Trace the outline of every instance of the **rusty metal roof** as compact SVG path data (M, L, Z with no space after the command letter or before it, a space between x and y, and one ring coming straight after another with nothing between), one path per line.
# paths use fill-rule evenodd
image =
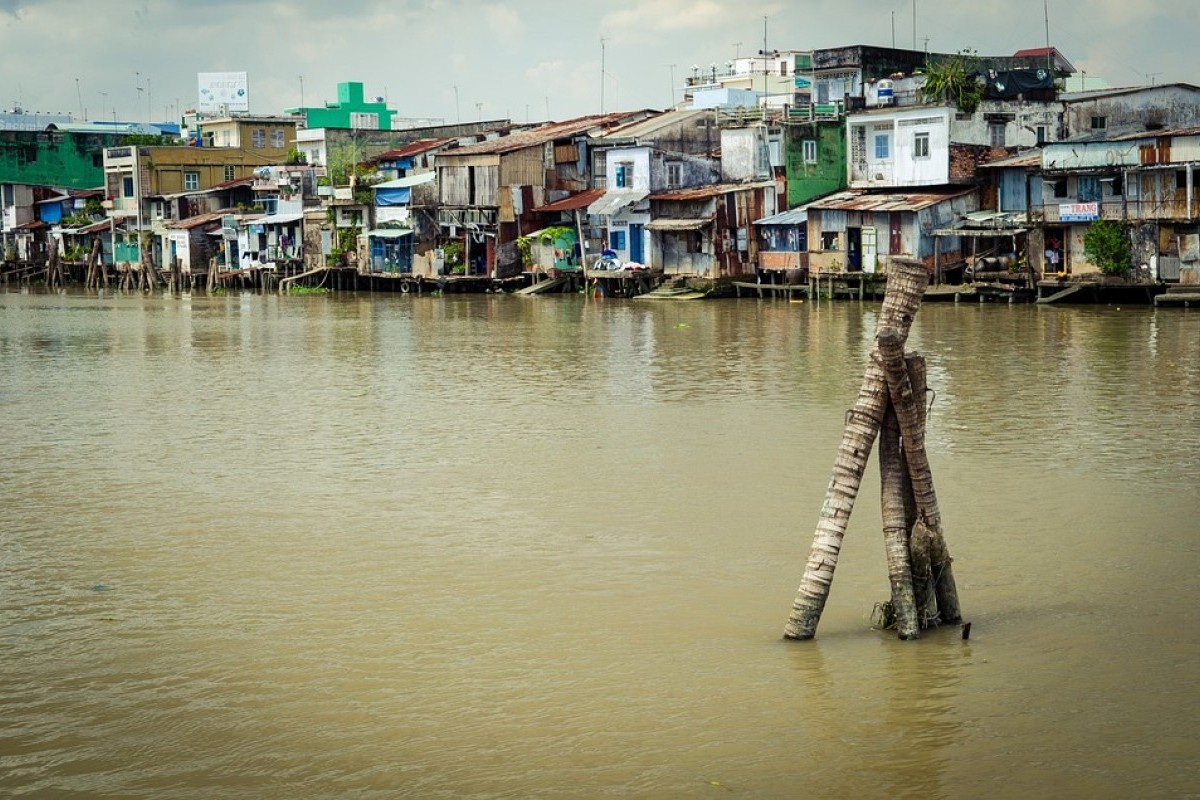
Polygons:
M716 112L711 109L679 109L654 114L647 118L622 125L596 135L602 144L639 140L643 137L651 137L665 128L706 116L712 117L714 129L716 125Z
M919 211L949 200L968 195L974 190L970 189L947 193L891 193L869 194L857 191L841 192L811 203L808 209L815 210L831 210L885 212Z
M389 150L370 159L371 163L383 160L400 159L418 155L448 144L456 140L450 138L424 138L394 149Z
M709 185L657 193L650 195L651 201L686 201L707 199L732 192L776 186L773 181L761 181L750 183L730 183Z
M1041 149L1036 149L1003 158L978 164L978 168L1029 168L1041 166Z
M613 112L613 113L589 115L560 122L552 122L535 129L511 134L494 139L449 150L440 157L447 157L496 154L503 154L530 147L539 146L559 139L571 137L599 127L607 127L619 124L629 117L629 112Z
M604 188L596 188L573 194L547 204L534 208L534 212L555 212L568 211L585 208L595 201L601 198L605 193Z

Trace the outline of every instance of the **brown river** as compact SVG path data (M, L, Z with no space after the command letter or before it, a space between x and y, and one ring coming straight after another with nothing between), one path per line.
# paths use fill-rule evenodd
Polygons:
M908 343L927 356L933 397L928 445L969 638L948 627L908 643L870 628L871 607L887 597L876 460L871 460L815 641L782 641L842 431L874 334L878 303L594 301L576 297L342 295L335 297L53 295L0 293L0 794L4 798L1029 798L1200 797L1200 315L1187 309L925 304Z

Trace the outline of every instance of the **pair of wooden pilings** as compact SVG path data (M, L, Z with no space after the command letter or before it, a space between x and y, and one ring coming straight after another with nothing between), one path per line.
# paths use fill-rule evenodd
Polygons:
M883 526L891 592L891 603L899 639L917 639L923 626L961 623L961 613L925 445L925 361L918 354L905 355L904 344L930 278L924 263L908 260L891 261L874 347L854 407L847 412L846 422L804 575L783 634L787 639L813 639L831 585L842 543L873 445L879 438Z

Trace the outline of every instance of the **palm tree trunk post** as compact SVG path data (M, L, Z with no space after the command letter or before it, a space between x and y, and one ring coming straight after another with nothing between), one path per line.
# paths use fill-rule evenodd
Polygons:
M877 351L873 349L855 405L847 413L846 424L822 507L805 571L783 633L787 639L813 639L826 601L848 522L862 479L870 452L879 431L887 401L887 387ZM896 260L889 265L887 289L881 310L879 326L899 329L906 336L929 281L928 271L920 261Z
M882 360L889 393L895 409L904 444L903 451L911 479L919 518L912 535L912 547L914 551L927 548L934 577L938 608L942 622L952 624L961 622L961 613L951 567L951 562L942 531L941 519L925 444L925 428L923 422L923 402L915 401L911 382L905 363L903 347L907 332L890 326L881 326L877 339L877 348Z
M910 527L906 512L906 496L911 490L901 448L900 432L894 409L889 402L882 424L878 444L880 463L882 522L891 593L891 604L895 619L898 637L903 640L920 638L920 624L914 592L914 578L909 550L908 532Z

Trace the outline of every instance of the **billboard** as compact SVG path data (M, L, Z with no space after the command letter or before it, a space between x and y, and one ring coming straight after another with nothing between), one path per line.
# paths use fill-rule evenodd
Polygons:
M199 99L197 110L202 113L249 112L247 72L211 72L209 73L198 73Z

